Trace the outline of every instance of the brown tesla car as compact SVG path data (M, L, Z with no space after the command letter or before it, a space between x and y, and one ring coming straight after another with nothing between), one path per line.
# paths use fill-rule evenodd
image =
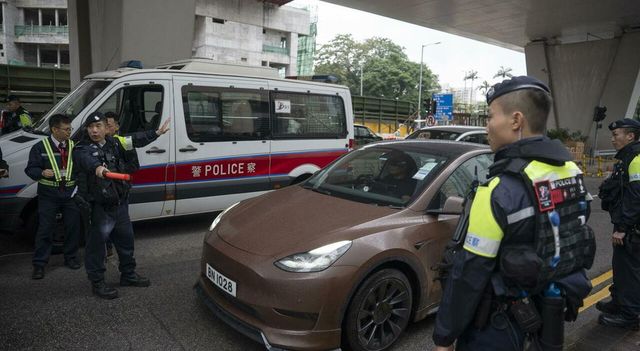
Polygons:
M196 288L210 309L227 324L271 349L322 350L341 348L356 350L383 350L395 342L410 321L417 321L436 311L441 293L433 267L440 262L444 247L453 234L462 206L462 200L474 179L485 181L493 157L488 147L478 144L427 140L421 141L400 141L371 144L345 155L301 184L275 191L231 206L215 219L205 237L199 278Z

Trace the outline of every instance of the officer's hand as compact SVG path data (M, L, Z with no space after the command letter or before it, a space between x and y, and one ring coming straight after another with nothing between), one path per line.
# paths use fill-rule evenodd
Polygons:
M614 232L612 235L612 242L614 246L619 245L621 246L624 245L623 238L624 240L625 234L625 233L614 231Z
M448 347L436 346L436 347L435 351L454 351L454 346L452 345Z
M157 131L156 129L156 134L159 136L166 133L166 132L170 130L169 125L171 120L170 116L162 125Z
M98 166L95 172L97 177L102 178L104 178L104 172L110 172L106 167L102 166Z
M0 178L4 177L8 177L9 173L7 169L0 169Z
M47 178L51 178L54 177L54 173L53 170L49 169L46 169L42 171L42 176Z

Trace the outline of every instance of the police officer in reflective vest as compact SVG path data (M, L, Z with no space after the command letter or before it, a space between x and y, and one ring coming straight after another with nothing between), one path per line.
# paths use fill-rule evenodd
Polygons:
M70 137L72 129L70 125L71 121L66 115L56 114L49 119L49 124L51 135L33 146L30 152L29 159L25 172L28 176L38 182L38 227L35 239L35 249L32 261L33 265L32 279L42 279L44 275L44 267L48 262L52 247L52 240L56 226L56 214L61 211L66 229L64 251L65 265L72 269L80 269L80 264L78 258L78 244L80 232L79 210L72 199L75 187L75 178L73 158L74 144Z
M8 113L4 116L0 116L0 134L6 134L19 129L32 126L32 118L29 112L21 106L21 102L17 95L9 95L5 101L7 103Z
M599 195L603 209L609 212L614 227L612 235L613 251L612 267L613 271L613 284L610 289L612 298L609 302L600 301L596 304L596 308L603 312L599 317L599 324L635 330L639 330L640 298L640 141L640 122L626 118L614 122L609 125L612 135L611 141L617 153L614 157L620 161L614 166L614 172L601 185Z
M592 288L584 270L591 266L595 252L594 232L586 225L589 210L588 197L580 170L572 161L571 153L558 141L553 141L543 136L552 103L549 88L537 79L525 75L506 80L492 87L487 93L489 116L487 128L490 146L495 153L494 163L490 168L488 181L478 187L470 209L465 238L452 256L452 266L446 277L433 335L436 350L452 350L455 341L459 350L523 350L535 346L544 350L562 350L564 320L575 320L579 306Z
M107 172L129 173L136 170L128 167L124 149L119 140L106 135L106 122L104 116L98 112L93 112L87 119L84 124L90 140L82 141L77 147L76 160L87 181L86 193L80 194L91 203L91 225L86 245L85 256L85 265L89 279L92 284L92 291L96 296L106 299L118 298L118 290L106 285L104 280L105 264L105 242L109 237L113 243L119 256L120 286L127 286L146 287L150 285L150 280L135 273L136 263L134 256L134 235L128 212L128 199L130 185L123 181L109 179L105 176Z

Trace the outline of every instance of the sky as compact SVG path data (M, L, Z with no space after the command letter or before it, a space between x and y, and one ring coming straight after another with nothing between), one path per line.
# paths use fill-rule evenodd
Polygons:
M479 80L474 81L474 87L486 80L491 84L496 83L500 80L492 78L501 66L513 68L512 75L526 75L525 53L507 49L439 31L415 25L405 22L316 0L295 0L289 4L296 7L311 6L317 6L318 23L317 50L323 44L327 43L338 34L351 33L356 40L362 41L375 36L386 38L405 48L405 52L411 61L420 62L420 51L423 44L441 42L441 44L424 46L424 63L435 73L439 76L440 85L448 84L452 87L464 87L465 83L463 79L466 71L474 70L478 72ZM466 85L470 87L471 81L467 81Z

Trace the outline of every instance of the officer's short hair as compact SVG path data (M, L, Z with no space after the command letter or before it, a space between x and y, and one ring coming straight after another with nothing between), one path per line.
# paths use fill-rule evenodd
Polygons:
M552 106L552 100L551 95L541 90L533 89L517 90L499 97L499 102L502 109L505 114L509 114L519 110L527 120L531 132L541 134L545 132L548 117Z
M117 114L113 112L109 111L105 113L104 116L107 119L114 119L114 121L119 122L119 118L118 114Z
M633 128L622 128L620 129L624 130L625 134L633 133L634 137L634 141L639 141L640 139L640 130Z
M71 120L67 115L61 114L56 114L52 116L51 116L49 120L49 128L58 127L62 124L71 124Z

